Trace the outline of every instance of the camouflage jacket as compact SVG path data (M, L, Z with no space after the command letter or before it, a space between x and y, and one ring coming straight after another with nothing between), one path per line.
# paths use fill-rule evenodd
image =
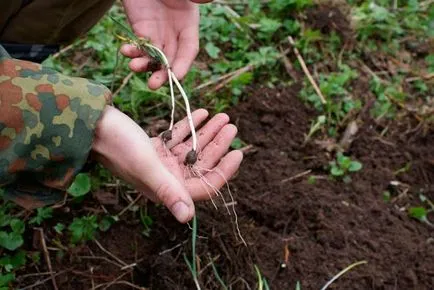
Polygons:
M33 208L57 202L64 196L64 191L70 184L75 176L82 168L86 162L91 148L95 126L110 96L110 92L106 87L86 79L69 77L35 63L10 58L4 49L0 46L0 184L5 190L5 197L12 200L26 208Z

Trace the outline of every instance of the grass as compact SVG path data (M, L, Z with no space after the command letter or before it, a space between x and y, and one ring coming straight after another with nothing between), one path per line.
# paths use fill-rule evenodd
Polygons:
M200 38L202 50L195 65L182 84L194 107L206 107L214 112L224 111L247 98L246 87L260 85L270 87L300 85L300 100L318 112L319 117L312 121L311 129L306 134L306 143L323 138L339 140L348 124L355 119L365 108L382 128L387 128L389 122L416 122L424 129L434 124L434 114L426 109L433 96L434 53L421 50L429 37L434 37L434 7L426 1L350 0L344 1L282 0L270 1L250 0L246 1L220 1L216 4L201 6ZM144 126L151 123L154 118L171 118L170 88L166 86L156 91L151 91L146 84L148 74L130 74L125 57L116 58L121 41L116 35L120 30L110 17L125 25L125 17L120 6L116 5L87 35L44 63L69 75L91 78L109 87L113 84L115 93L114 104ZM106 231L119 220L114 213L89 213L78 210L74 220L52 221L56 211L50 208L40 209L28 215L10 203L3 202L0 206L0 244L2 251L0 262L0 290L5 289L14 284L17 272L28 267L41 266L40 253L25 246L24 240L35 226L53 229L55 236L53 243L64 251L98 236L99 231ZM79 175L69 191L72 204L79 206L83 201L91 199L89 193L107 189L118 181L106 170L98 166L88 175ZM310 17L313 9L326 9L332 2L341 3L338 8L345 12L345 19L351 27L350 34L341 29L320 28ZM329 168L331 174L340 178L362 169L352 156L337 156ZM326 100L324 105L305 74L288 41L288 35L295 39L295 44ZM410 217L426 223L428 214L434 211L431 201L421 198L420 205L410 208L408 213ZM196 262L197 221L195 217L193 224L191 258L185 261L194 279L199 286ZM152 238L151 226L153 221L146 211L136 206L131 209L132 215L143 225L143 234ZM256 266L258 288L267 289L267 280ZM215 277L223 289L228 288L212 262ZM124 192L131 189L120 185L125 202L132 202ZM238 138L232 146L238 149L246 144Z
M257 277L258 283L258 290L268 290L270 289L267 281L265 277L262 276L261 272L258 267L257 265L254 265L255 270Z
M196 288L199 290L201 289L199 282L197 269L196 252L197 231L197 218L196 214L193 218L192 225L192 233L191 243L192 245L191 252L192 256L190 262L185 254L184 255L184 259L192 275Z
M351 159L340 152L338 152L335 161L330 162L330 175L336 178L341 178L344 182L348 183L352 181L349 175L351 173L357 172L361 170L363 166L360 162L352 160Z

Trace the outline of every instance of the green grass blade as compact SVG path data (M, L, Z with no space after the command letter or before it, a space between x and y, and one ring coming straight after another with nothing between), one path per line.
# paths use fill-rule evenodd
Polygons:
M295 290L301 290L301 285L300 281L297 281L296 287Z
M121 46L119 46L117 50L116 57L115 65L113 73L111 85L110 90L113 94L114 90L114 87L119 67L120 51Z
M128 36L131 40L137 40L138 38L130 29L117 20L111 16L109 16L115 24L123 30Z
M264 290L270 290L270 288L266 279L264 277L263 280Z
M258 265L254 265L255 270L257 275L258 281L258 290L264 290L264 288L262 276L260 271L258 267L256 266Z
M196 259L196 249L197 231L197 221L196 214L193 218L192 235L192 264L191 262L194 277L197 278Z
M228 288L219 274L217 269L212 259L210 258L211 265L215 276L217 280L220 284L224 290L228 290Z
M187 265L192 275L197 289L200 290L200 286L199 282L197 278L198 276L196 262L196 249L197 229L197 223L196 214L193 219L192 232L192 259L190 262L185 254L183 255L185 262Z
M191 266L190 262L185 254L184 253L183 257L185 261L185 262L187 265L189 269L193 276L195 276L192 265Z

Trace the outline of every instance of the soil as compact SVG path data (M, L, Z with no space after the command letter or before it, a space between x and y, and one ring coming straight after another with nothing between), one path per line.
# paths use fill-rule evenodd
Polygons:
M345 1L339 0L324 0L319 2L319 6L314 8L308 9L307 14L308 21L308 25L315 29L321 30L320 31L325 34L328 34L332 31L334 31L342 37L344 41L349 41L353 39L353 35L351 15L351 8Z
M236 200L239 226L248 246L242 244L233 227L234 216L229 216L223 207L216 211L209 202L200 204L198 211L199 236L197 246L201 274L199 279L204 289L221 289L210 264L211 258L223 280L234 289L251 289L258 282L254 267L255 264L272 289L294 289L298 280L304 289L319 289L332 277L347 266L358 261L369 262L354 269L338 280L332 289L432 289L434 282L434 230L427 225L409 218L403 208L419 204L418 194L422 193L434 201L434 167L430 161L434 160L434 132L404 135L402 127L391 128L387 137L380 138L376 126L369 118L364 121L357 136L347 154L363 163L363 171L352 175L351 184L331 179L325 166L332 156L312 142L303 147L304 139L314 113L298 100L296 88L267 89L258 87L248 92L248 98L229 114L238 126L240 139L253 146L247 153L239 174L230 184ZM134 270L122 271L119 267L93 256L111 258L92 242L70 253L61 260L53 261L55 270L67 270L56 278L60 289L91 289L92 280L97 285L119 279L152 289L195 289L183 255L190 257L190 231L187 226L179 225L164 208L148 205L149 213L155 220L150 237L146 239L140 232L142 227L134 216L128 215L98 239L104 247L127 264L138 263ZM398 175L393 173L411 161L411 169ZM382 193L387 190L391 191L393 201L385 202ZM106 289L132 289L125 285L116 284ZM391 181L400 181L400 186L390 186ZM316 176L316 183L309 182L309 176ZM310 174L292 178L310 169Z

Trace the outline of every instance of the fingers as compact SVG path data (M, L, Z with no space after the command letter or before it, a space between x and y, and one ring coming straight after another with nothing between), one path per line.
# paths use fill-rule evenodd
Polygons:
M148 87L152 90L156 90L160 88L167 80L168 79L167 70L163 69L165 70L160 70L152 74L148 81Z
M206 170L214 167L218 162L227 152L231 145L231 144L237 133L237 129L235 125L230 124L223 127L214 139L200 152L198 160L196 164L198 168L202 168Z
M174 74L176 75L178 79L183 79L187 73L191 66L199 51L199 30L197 26L191 26L182 31L179 36L178 49L175 60L172 66Z
M198 148L201 150L203 148L212 140L229 121L230 120L228 115L223 113L220 113L216 115L201 128L197 133ZM187 147L191 147L192 143L192 138L188 138L190 139L186 142Z
M121 48L121 53L125 56L132 59L129 64L129 68L134 72L138 72L137 73L146 71L150 62L150 58L147 56L136 47L133 45L128 44L124 44Z
M169 36L167 43L165 43L163 51L168 59L174 73L178 79L183 79L187 73L191 66L199 51L199 29L197 25L193 25L186 28L177 35L173 35ZM135 72L142 72L147 71L150 58L146 56L138 49L132 45L123 45L120 52L125 56L133 59L129 65L130 69ZM163 69L152 74L148 81L149 88L153 90L159 89L168 79L167 71ZM162 47L160 41L153 41L154 45L160 48ZM199 15L197 11L195 16L197 19ZM150 38L153 40L154 36Z
M143 54L136 46L129 44L124 44L123 46L122 44L121 50L120 50L123 55L129 58L136 58L142 56Z
M172 139L166 143L167 149L171 149L182 142L183 142L184 139L188 137L191 132L188 121L187 117L184 118L184 119L180 121L175 124L172 133ZM199 126L208 116L209 113L205 110L204 109L195 110L192 114L193 123L195 127Z
M148 85L150 89L154 90L158 89L168 81L168 75L166 67L162 67L162 69L152 74L148 81ZM177 52L177 42L176 37L172 37L169 41L164 47L163 51L165 54L167 58L170 65L172 64Z
M199 153L203 147L204 148L207 144L213 140L213 139L225 125L229 122L229 118L227 114L220 113L216 115L209 121L197 132L198 149ZM173 148L173 152L178 158L182 163L185 158L186 154L192 149L192 136L189 140Z
M121 52L123 55L132 59L129 64L130 69L135 72L144 72L148 70L151 59L133 45L122 45ZM161 70L154 72L151 76L148 81L148 85L150 89L155 90L159 89L168 79L167 70L163 67ZM163 49L164 53L168 60L171 65L177 53L177 45L176 38L173 38Z
M243 155L241 151L237 150L236 151L232 151L226 155L214 169L205 174L203 178L195 178L189 179L186 186L190 193L193 200L205 200L210 198L210 193L216 195L215 189L220 189L226 184L237 171L243 159Z
M150 59L147 57L142 57L138 58L134 58L134 59L130 61L129 66L130 69L134 72L138 73L146 71L150 62Z

